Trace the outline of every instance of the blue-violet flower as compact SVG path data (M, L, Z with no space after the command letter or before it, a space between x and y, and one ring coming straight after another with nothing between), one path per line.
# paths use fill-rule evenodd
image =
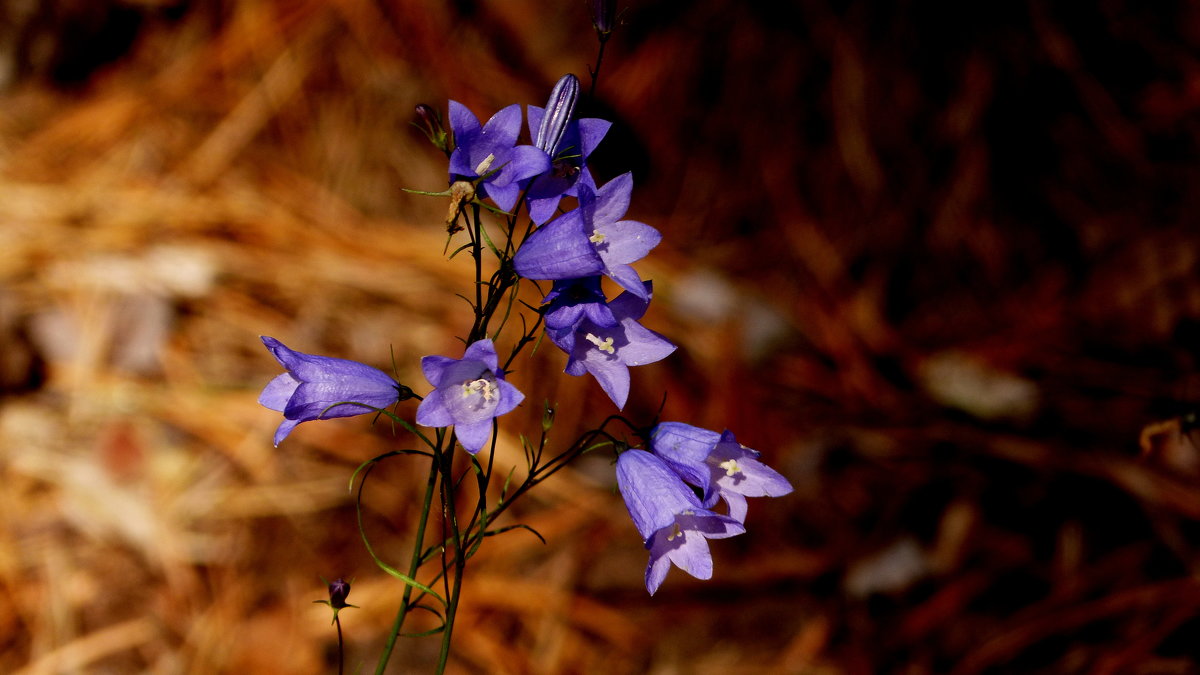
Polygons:
M459 102L449 101L449 118L455 141L455 148L450 157L449 166L450 181L471 180L482 177L476 190L491 198L503 211L511 211L521 192L521 182L547 171L550 167L550 161L544 152L531 145L515 145L520 132L521 122L520 105L513 104L496 113L481 127L475 115Z
M744 525L732 518L704 509L695 494L663 460L644 450L630 449L618 455L616 472L618 485L628 510L650 554L645 576L646 589L652 596L662 583L672 563L697 579L711 579L713 567L707 539L730 537L745 532Z
M530 279L553 280L581 277L602 273L608 276L624 289L640 297L647 298L641 279L629 264L643 258L662 238L655 228L637 221L621 220L629 205L632 186L632 173L627 173L615 178L595 192L586 185L579 186L579 207L559 217L533 232L514 256L514 268L520 275Z
M435 388L419 405L416 415L417 424L432 427L443 427L454 425L457 437L465 449L472 454L478 453L491 435L493 418L510 412L523 400L524 395L504 379L504 373L499 367L497 354L491 339L483 339L472 344L466 349L462 360L439 356L425 356L420 364L426 378Z
M747 510L746 497L783 496L794 490L785 477L759 461L759 453L743 446L736 441L733 433L727 430L720 434L679 422L662 422L651 431L650 446L652 451L661 458L687 482L701 488L703 495L702 504L709 509L721 498L727 503L730 517L744 523Z
M555 281L550 292L545 296L544 325L548 331L573 336L575 329L583 319L587 319L597 326L608 327L616 326L618 322L614 316L601 287L602 276L592 276L576 279L568 279Z
M644 298L626 291L607 305L617 323L608 327L584 316L573 328L559 331L548 329L547 336L569 355L565 372L576 376L591 373L618 408L622 409L627 399L630 385L628 367L649 364L663 359L675 350L676 346L659 334L641 325L637 320L645 313L652 290L651 282L645 282Z
M386 408L399 401L411 397L411 391L396 382L385 373L375 368L355 361L303 353L292 350L274 338L263 336L261 340L287 372L276 377L263 389L258 400L263 406L283 413L285 419L277 428L273 442L277 447L296 425L306 421L359 415Z

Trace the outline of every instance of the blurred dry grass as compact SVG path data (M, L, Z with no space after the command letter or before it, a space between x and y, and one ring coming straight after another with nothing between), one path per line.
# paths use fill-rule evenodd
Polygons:
M518 532L490 541L470 570L454 667L474 672L908 672L1193 672L1199 627L1197 451L1185 427L1158 425L1140 451L1139 431L1195 409L1200 338L1199 212L1200 13L1188 2L1150 9L1119 1L1061 13L1035 1L971 10L960 4L880 7L815 0L776 4L631 2L589 111L617 121L594 161L602 179L633 168L638 186L631 215L661 228L666 240L640 268L657 286L650 322L683 346L669 362L637 370L630 412L651 415L667 390L666 417L733 430L794 480L794 496L751 505L749 536L716 543L716 578L700 584L676 571L653 600L640 585L644 557L603 461L585 462L541 487L517 515L546 536L547 546ZM277 451L269 443L278 416L255 405L257 391L277 369L256 336L387 367L393 352L402 381L419 384L418 355L455 352L469 270L442 257L441 201L404 195L400 188L440 189L445 167L409 123L413 104L458 99L482 115L511 102L539 104L562 72L582 74L594 51L583 2L238 1L181 3L117 1L101 4L139 24L128 52L84 77L77 67L87 48L33 53L0 101L0 386L0 670L7 672L328 672L334 642L319 576L356 578L346 625L351 671L372 663L401 589L365 558L344 486L354 465L394 445L387 430L356 419L302 427ZM530 401L562 400L561 435L599 419L610 409L592 382L560 378L561 360L546 350L513 376ZM401 558L419 479L396 461L368 486L369 525L385 556ZM396 659L395 672L423 671L435 645L413 640ZM27 31L66 45L63 16ZM510 435L498 463L518 462Z

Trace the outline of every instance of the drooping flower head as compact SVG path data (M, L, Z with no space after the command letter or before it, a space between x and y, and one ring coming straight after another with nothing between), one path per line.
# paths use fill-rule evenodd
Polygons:
M615 325L606 326L584 317L571 329L560 331L546 330L551 340L569 355L565 372L572 375L592 374L617 407L622 410L627 399L630 385L629 367L649 364L663 359L675 350L676 346L659 334L641 325L637 320L645 313L651 292L651 282L645 282L645 299L626 291L609 303L608 308L616 321Z
M598 326L607 327L616 326L618 322L614 316L601 287L601 277L594 276L575 279L567 279L554 282L552 289L542 301L547 304L543 314L546 330L567 335L573 335L575 328L585 319Z
M307 354L292 350L274 338L263 336L262 341L287 371L273 379L263 390L258 400L264 407L284 413L284 419L275 432L274 443L277 447L297 424L307 421L358 415L386 408L399 401L411 397L411 391L396 382L384 372L370 366L350 360Z
M660 457L687 482L701 488L704 497L701 504L710 509L721 498L728 504L730 517L744 523L747 510L746 497L783 496L793 491L791 484L780 474L758 460L760 453L743 446L736 441L733 433L727 430L720 434L716 432L677 422L661 422L651 432L650 444L652 452Z
M611 278L626 291L643 298L648 298L640 276L629 264L644 257L662 238L655 228L640 222L621 219L628 209L632 188L632 173L627 173L615 178L595 192L587 185L579 185L579 207L559 217L534 231L522 245L514 257L514 269L523 277L541 280L556 280L589 276L601 273Z
M496 113L481 127L475 115L459 102L449 101L449 117L455 140L455 148L450 157L449 168L450 182L462 179L470 181L482 177L476 191L491 198L503 211L511 211L519 196L522 182L548 170L551 164L545 153L531 145L516 145L521 125L520 105L513 104Z
M671 563L698 579L709 579L712 575L712 560L706 539L731 537L745 531L743 523L703 508L695 494L663 460L645 450L630 449L618 455L616 474L619 488L629 512L650 554L645 579L648 592L653 595L664 580Z
M569 73L561 78L552 91L546 107L528 106L527 116L530 130L536 145L546 153L551 162L551 170L538 176L531 182L527 196L531 220L540 225L552 217L562 196L577 196L577 187L584 184L595 191L595 184L587 168L586 161L612 125L609 121L592 118L572 119L579 90L579 79Z
M421 362L423 373L434 389L419 405L416 415L417 423L424 426L439 427L455 426L456 435L466 450L472 454L477 453L490 438L493 419L514 409L524 398L523 394L504 379L503 371L499 367L497 354L491 339L482 339L467 347L462 360L439 356L425 356Z

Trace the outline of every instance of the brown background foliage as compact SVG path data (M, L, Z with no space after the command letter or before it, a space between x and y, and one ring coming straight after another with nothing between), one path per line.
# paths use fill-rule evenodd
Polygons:
M676 570L652 599L641 586L645 555L614 488L610 461L590 458L542 485L512 517L544 534L546 545L519 531L490 540L470 567L452 667L467 672L848 672L1193 672L1199 625L1197 455L1187 421L1200 395L1195 375L1199 354L1200 14L1194 4L1112 1L1070 10L1044 3L736 2L628 1L585 114L615 121L592 166L600 181L632 169L636 184L631 216L660 228L665 240L638 268L657 285L648 323L682 347L668 361L635 370L629 414L732 429L795 483L792 496L751 502L748 535L714 543L715 578L701 583ZM321 577L354 577L346 623L349 669L370 671L402 588L372 564L359 539L346 480L359 462L410 441L362 418L302 426L277 450L269 444L278 415L255 404L258 389L279 370L257 339L272 334L295 348L391 367L420 392L419 355L458 353L470 269L443 256L445 201L402 192L444 187L444 160L410 124L414 104L459 100L483 117L511 102L540 105L561 73L585 76L596 47L583 1L253 0L7 3L0 21L0 467L0 667L5 672L330 672L335 651ZM561 377L562 357L546 348L511 375L531 403L505 421L498 466L521 463L516 434L535 427L542 399L562 402L554 434L565 440L612 410L593 381ZM403 559L421 477L397 459L374 475L366 493L368 529L385 559ZM432 639L403 642L394 672L427 671L437 646Z

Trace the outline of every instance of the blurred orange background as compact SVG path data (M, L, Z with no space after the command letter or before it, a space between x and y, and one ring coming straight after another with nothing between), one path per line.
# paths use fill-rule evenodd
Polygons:
M629 217L657 226L665 241L636 267L656 288L646 323L681 346L668 361L635 369L628 416L731 429L795 484L791 496L751 501L747 535L713 543L715 578L702 583L675 569L654 598L643 587L645 552L615 490L610 458L588 456L535 490L505 521L535 527L547 544L519 530L489 540L469 566L450 670L495 673L1193 673L1200 629L1199 458L1191 430L1200 393L1200 238L1195 231L1200 197L1200 11L1194 3L1139 4L1123 0L1067 10L1034 0L975 8L959 3L625 1L595 91L579 112L615 122L591 164L600 182L631 169L636 183ZM402 191L445 189L445 158L412 126L414 105L461 101L482 118L511 103L542 105L555 80L573 71L588 88L597 45L584 0L425 1L411 0L56 0L6 3L0 15L0 671L16 673L333 673L337 649L322 578L354 578L344 621L349 672L371 672L403 587L376 567L360 542L348 480L357 464L413 441L365 418L302 425L276 450L270 443L279 415L256 404L259 389L280 370L257 337L270 334L296 349L372 363L423 392L420 355L460 355L471 266L444 256L446 200ZM553 438L565 443L613 411L592 379L562 376L563 356L546 345L511 374L528 403L503 421L497 467L522 465L518 434L535 434L544 399L561 403ZM373 475L365 493L367 527L381 557L405 561L425 467L394 458ZM436 658L437 638L402 640L389 672L427 672Z

